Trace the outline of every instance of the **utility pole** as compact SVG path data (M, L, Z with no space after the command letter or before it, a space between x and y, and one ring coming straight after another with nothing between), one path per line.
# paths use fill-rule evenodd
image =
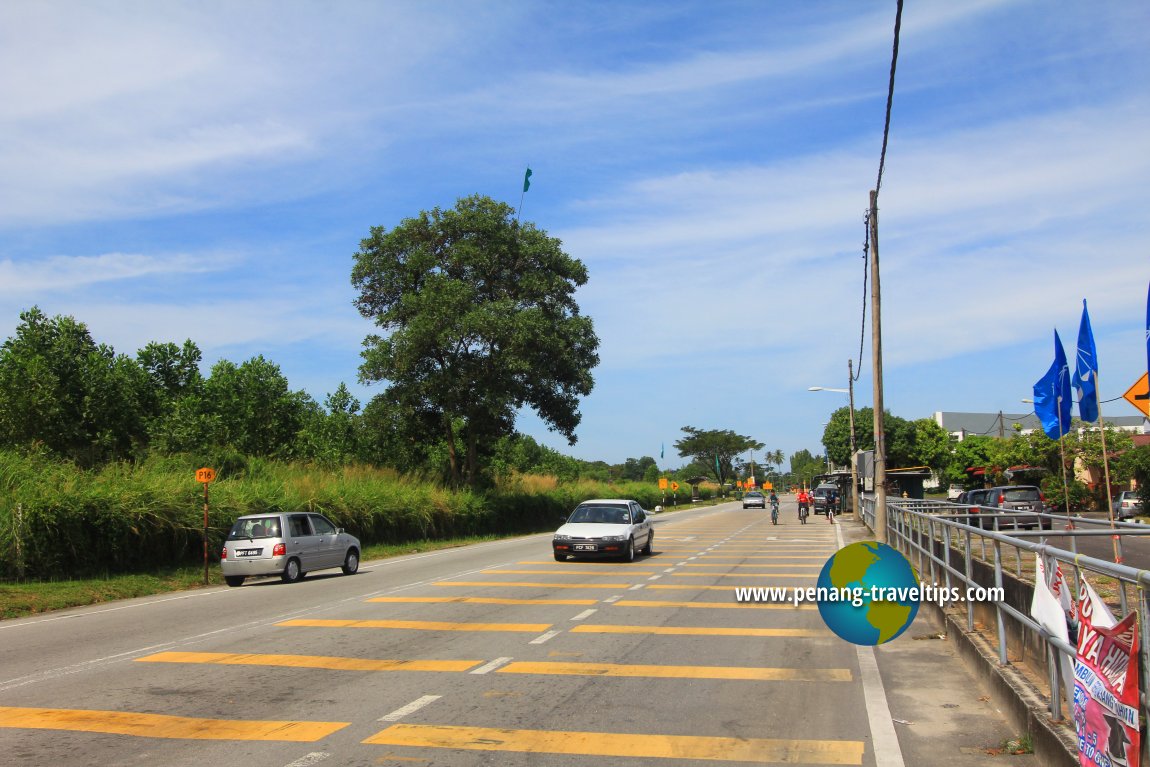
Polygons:
M850 439L850 456L852 487L851 491L852 501L852 520L859 519L858 483L857 472L854 413L853 375L853 359L848 359L848 376Z
M878 189L870 191L870 207L869 222L871 246L871 267L872 337L873 395L875 453L874 457L875 509L874 532L877 542L887 543L886 453L885 448L881 331L881 319L879 269L878 214L877 205Z

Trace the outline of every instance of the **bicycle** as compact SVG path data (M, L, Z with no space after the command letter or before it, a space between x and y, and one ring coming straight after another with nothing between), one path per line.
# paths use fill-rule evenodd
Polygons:
M777 501L771 503L771 514L772 524L777 525L778 521L779 507Z
M800 523L805 525L807 522L807 518L809 515L809 505L805 504L800 504L798 511L798 515L800 520Z

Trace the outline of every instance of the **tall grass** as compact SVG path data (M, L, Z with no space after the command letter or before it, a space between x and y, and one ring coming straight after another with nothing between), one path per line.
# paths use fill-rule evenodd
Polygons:
M203 486L195 482L194 471L204 463L188 456L154 458L138 464L121 463L87 471L42 456L0 452L0 578L64 578L148 571L193 562L202 555ZM359 465L331 468L258 459L231 461L209 488L209 555L216 558L224 536L236 517L250 513L303 510L320 512L370 545L477 535L533 532L550 529L578 503L592 497L629 497L649 508L662 501L657 486L641 483L560 482L554 477L516 475L502 478L493 490L482 493L448 490L383 469Z

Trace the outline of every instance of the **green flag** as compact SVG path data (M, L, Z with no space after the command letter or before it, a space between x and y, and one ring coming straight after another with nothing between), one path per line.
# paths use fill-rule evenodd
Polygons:
M523 191L524 193L529 190L530 184L530 179L532 175L532 170L528 167L526 170L523 185Z

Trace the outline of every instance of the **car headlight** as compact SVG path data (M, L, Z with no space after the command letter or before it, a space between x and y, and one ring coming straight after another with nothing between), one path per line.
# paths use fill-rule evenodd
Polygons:
M618 535L614 536L603 536L600 540L607 542L619 542L627 540L627 536L623 535Z
M553 539L555 541L567 541L571 540L571 537L567 535L556 534Z

